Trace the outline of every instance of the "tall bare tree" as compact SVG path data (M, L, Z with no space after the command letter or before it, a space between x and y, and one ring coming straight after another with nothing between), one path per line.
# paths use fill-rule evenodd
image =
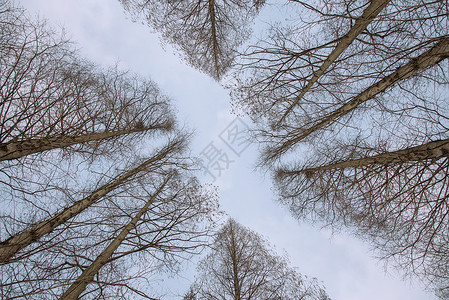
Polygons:
M276 179L282 202L289 206L295 217L322 221L334 227L348 226L357 234L368 239L382 257L391 261L409 274L417 274L427 282L439 294L447 293L449 289L448 267L449 263L448 247L449 235L448 177L449 139L430 142L417 146L389 152L382 148L372 149L361 144L333 147L329 153L338 152L338 157L320 157L320 160L329 161L329 164L320 164L318 158L315 166L307 165L303 167L279 169Z
M239 46L249 37L252 20L266 1L262 0L240 1L234 0L199 0L171 1L167 0L157 1L125 0L119 0L127 10L138 18L144 18L154 28L161 33L163 40L175 45L181 50L186 61L190 64L218 80L224 75L231 65Z
M279 121L282 122L288 114L301 99L326 71L345 49L363 32L370 23L380 12L388 4L389 0L381 0L377 1L371 1L360 17L356 18L354 23L346 34L340 38L336 46L323 62L319 69L315 72L294 101L287 109ZM307 5L304 2L303 5Z
M79 214L101 198L121 185L129 181L134 179L144 173L156 168L161 168L166 163L174 164L175 162L170 162L168 158L184 149L186 141L184 137L180 138L171 142L152 157L147 159L136 167L116 177L106 184L97 189L88 196L78 201L47 219L41 221L30 228L11 237L0 243L0 263L6 262L19 251L32 243L37 241L44 235L52 232L57 227L62 225L68 220Z
M290 26L273 26L268 37L242 54L235 72L235 80L230 83L235 104L249 113L260 126L259 140L267 145L262 159L267 162L278 160L285 153L301 141L308 142L324 131L339 131L358 111L375 106L388 105L391 100L384 96L402 92L405 88L410 90L410 95L420 100L428 95L424 93L415 94L414 86L448 83L440 67L448 56L447 6L444 1L428 2L418 0L407 4L400 1L353 1L349 2L323 1L307 2L293 1L302 7L301 16L311 13L313 17L305 18ZM412 110L417 107L416 101L407 108Z
M182 261L199 252L207 242L218 205L213 190L199 185L195 178L189 178L190 172L182 169L175 165L158 168L122 186L120 191L93 205L73 219L69 220L64 228L60 228L42 241L41 247L24 258L3 266L4 282L4 295L12 298L35 295L42 297L69 297L72 292L82 293L80 297L87 298L115 298L134 299L138 297L147 299L158 298L151 280L164 271L177 272ZM79 289L82 280L85 284ZM92 275L86 280L86 274Z
M209 254L198 264L199 275L184 299L233 299L237 300L244 299L329 299L323 287L318 284L316 279L309 280L296 272L293 268L288 266L288 260L284 257L277 256L266 241L259 235L230 219L216 235Z
M377 94L381 93L390 88L400 81L412 76L420 71L436 64L442 60L449 57L449 38L444 38L436 44L436 45L418 57L412 59L406 64L400 67L395 71L369 87L362 92L331 112L316 118L303 127L291 130L284 134L279 136L280 141L277 146L268 148L266 156L268 160L277 158L291 148L297 143L303 140L315 132L332 123L336 122L343 116L350 113L365 102L374 98ZM296 104L294 102L290 108ZM288 113L288 109L284 115Z
M94 155L117 151L136 140L136 133L146 133L160 130L165 131L172 129L174 120L169 108L168 98L162 94L152 81L132 76L115 68L104 70L78 56L74 47L67 39L53 31L44 21L30 20L23 11L4 2L0 14L2 30L0 34L1 71L0 78L0 91L1 95L0 110L0 161L16 159L27 155L57 148L66 148L85 153L90 152Z
M186 257L186 253L193 253L207 242L208 228L210 224L205 223L205 218L210 218L215 211L216 205L212 196L191 179L186 180L177 174L172 173L167 175L159 187L152 195L140 196L142 200L147 198L143 206L132 219L97 257L71 285L60 299L77 299L85 290L89 283L108 286L106 282L99 284L98 280L94 280L101 268L111 261L125 258L130 255L138 253L147 252L155 257L157 252L163 253L164 259L172 264L180 258L172 257L169 261L168 256ZM85 291L89 294L93 291ZM141 290L141 295L145 294Z

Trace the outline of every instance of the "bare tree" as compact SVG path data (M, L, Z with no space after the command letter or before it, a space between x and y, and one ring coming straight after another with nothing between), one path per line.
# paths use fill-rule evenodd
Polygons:
M278 146L271 147L267 149L266 158L269 160L277 158L288 150L294 145L310 135L333 122L337 122L339 118L351 112L366 101L373 99L376 95L384 91L400 81L412 76L423 69L427 68L436 64L442 60L449 57L449 38L444 38L429 50L418 57L411 60L406 64L400 67L393 73L385 77L333 111L325 115L318 117L314 120L305 126L288 132L280 137L281 141Z
M84 298L100 298L133 299L139 298L151 299L156 298L152 279L164 271L177 272L182 261L199 252L207 242L218 205L213 190L199 185L195 179L190 177L190 171L180 169L178 165L174 165L158 168L122 186L120 191L93 205L73 219L41 241L41 247L26 257L3 266L3 294L10 298L37 295L41 297L59 297L83 281L85 285L80 289L73 289ZM91 274L87 281L86 274Z
M3 241L30 228L45 219L52 219L57 211L69 207L80 198L89 198L93 201L98 195L91 197L84 193L92 185L89 181L80 182L89 176L93 183L97 182L104 187L115 188L106 182L118 173L110 170L130 167L130 152L137 158L141 152L136 150L158 134L170 134L174 129L175 122L169 99L160 92L155 83L113 68L105 70L79 57L72 43L56 32L43 21L28 18L23 10L7 1L0 3L0 50L1 56L0 91L1 95L0 108L0 200L2 204L0 237ZM98 165L92 166L92 161L97 161ZM161 142L154 138L153 143ZM94 170L88 168L89 163Z
M253 19L265 2L264 0L239 1L235 0L204 0L170 1L166 0L158 1L126 0L120 0L126 10L133 14L138 18L145 18L150 25L162 34L163 40L175 45L182 51L184 57L188 63L218 80L222 77L231 65L238 47L249 37L250 32L249 28Z
M447 8L444 2L422 2L405 4L398 1L380 2L353 1L349 2L319 1L308 3L293 0L316 18L302 19L289 27L273 26L268 37L242 54L234 74L235 79L229 84L236 106L242 108L251 115L260 128L258 139L267 146L263 154L263 161L267 163L277 160L300 141L308 142L324 131L339 131L359 111L375 105L385 105L390 102L387 96L412 86L448 83L439 67L448 56L448 36L446 12ZM420 100L428 95L423 93L413 95ZM416 105L416 101L407 108L411 111ZM300 15L308 15L301 10ZM416 91L411 87L410 94Z
M100 154L116 152L139 139L135 134L169 130L173 127L174 119L169 108L168 98L161 94L154 82L133 76L114 68L105 71L93 64L78 57L75 47L66 39L52 30L45 22L29 19L20 8L16 8L6 2L1 5L5 8L0 14L2 30L0 34L1 71L0 78L0 91L1 95L0 110L0 161L15 159L32 154L57 148L66 148L95 156Z
M354 24L350 29L345 35L341 37L338 43L317 71L313 75L301 91L293 103L285 112L279 121L281 123L293 108L301 99L308 91L311 87L325 72L338 57L354 40L359 35L363 32L370 23L380 12L387 5L389 1L387 0L381 0L377 1L371 1L368 7L364 10L362 15L355 20ZM307 5L304 2L303 5Z
M191 287L188 292L184 295L183 300L195 300L197 299L196 295L197 297L197 292L194 287Z
M293 268L288 266L288 260L284 257L277 256L267 243L261 236L242 226L231 218L216 235L209 254L198 264L199 275L184 299L297 299L329 299L324 289L318 284L316 279L309 280L296 272Z
M449 216L448 197L448 176L449 139L431 142L421 145L389 152L380 148L375 149L361 145L348 145L326 149L332 153L338 152L338 157L330 155L317 159L316 166L308 166L278 170L276 180L282 202L290 207L291 211L296 217L322 221L334 228L344 225L352 229L354 233L368 240L383 258L398 266L409 275L416 274L429 284L429 288L435 289L438 293L447 293L449 284L448 269L449 262L448 233ZM322 160L332 162L325 165L319 164Z
M57 227L63 224L68 220L74 217L80 213L107 194L115 189L119 186L142 175L139 173L144 173L156 168L160 168L173 154L182 151L185 146L186 141L184 137L180 138L171 142L152 157L147 159L136 167L116 177L108 183L97 189L88 196L74 203L60 212L45 220L41 221L30 228L7 239L0 244L0 262L5 263L19 251L32 243L38 241L44 235L52 232Z
M120 233L82 273L72 284L60 299L77 299L84 291L88 284L95 281L99 284L94 278L102 267L112 260L122 259L129 255L146 251L153 252L163 252L165 257L178 252L181 257L205 244L208 230L207 226L200 230L201 226L195 225L195 222L204 222L205 217L211 217L216 206L213 202L213 198L206 194L202 194L201 188L192 180L182 183L180 176L172 173L168 174L162 183L154 194L143 197L148 198L145 204ZM174 178L176 182L169 187L169 191L162 195L165 188ZM141 290L140 294L145 295ZM172 188L172 194L169 193ZM115 257L111 257L115 253Z

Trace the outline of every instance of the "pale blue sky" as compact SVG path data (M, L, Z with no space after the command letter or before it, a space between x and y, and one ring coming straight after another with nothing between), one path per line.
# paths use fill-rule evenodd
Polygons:
M169 45L163 50L156 35L148 27L134 23L126 15L118 1L112 0L22 0L17 2L26 8L30 14L48 18L51 24L65 28L68 35L78 43L81 55L97 63L107 66L117 63L123 68L154 80L164 92L173 98L178 112L178 119L188 127L195 130L192 150L194 154L198 154L211 142L225 149L218 136L235 117L229 113L230 109L228 92L212 79L182 63ZM270 178L253 170L257 155L257 147L253 144L240 157L232 156L234 161L214 183L220 186L220 201L222 209L241 223L266 237L277 249L280 253L285 250L290 257L292 263L302 274L312 277L316 277L323 282L330 297L335 300L370 299L375 300L412 299L435 299L432 293L425 293L419 284L401 280L399 274L390 269L388 274L385 273L383 264L371 258L366 245L344 234L332 234L328 231L318 229L306 224L300 224L290 216L286 210L274 201L275 197L270 189ZM170 286L173 296L168 295L163 299L176 299L175 294L181 294L188 289L194 271L190 265L190 271L186 271L184 279L174 279L158 283L161 287L166 284ZM263 15L268 18L271 12L265 11Z

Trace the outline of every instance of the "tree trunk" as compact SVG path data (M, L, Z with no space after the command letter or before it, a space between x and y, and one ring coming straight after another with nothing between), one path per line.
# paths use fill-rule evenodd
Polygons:
M231 244L231 251L230 255L232 260L233 270L233 276L234 296L234 300L241 300L241 292L239 276L238 263L239 263L237 255L237 246L235 240L235 235L233 225L233 223L229 223L230 228Z
M219 65L219 47L217 37L216 26L215 5L215 0L209 0L208 3L208 7L211 25L211 31L213 47L213 53L215 70L217 80L220 76Z
M108 261L117 248L119 247L129 233L136 225L144 213L148 210L149 206L153 203L155 199L161 192L168 182L172 176L168 176L167 178L151 198L146 203L130 222L129 222L121 232L95 260L90 266L86 268L83 272L67 290L60 298L65 300L72 299L78 299L81 294L99 271Z
M289 140L281 145L280 149L286 149L307 137L309 135L336 120L340 117L349 113L360 105L376 96L378 94L383 92L398 82L406 79L425 69L438 63L444 59L449 57L449 38L447 37L442 39L433 47L428 51L422 54L416 58L412 59L406 64L400 67L394 72L368 88L354 98L331 113L319 119L316 124L304 130L297 136Z
M329 55L319 69L313 75L313 76L307 84L296 98L293 104L289 107L281 118L278 124L280 124L291 111L298 103L303 96L307 93L314 83L316 83L320 76L322 76L328 68L339 56L353 41L359 34L363 32L366 28L372 21L388 3L390 0L372 0L369 5L364 11L362 15L356 21L347 34L340 38L340 40L337 45Z
M446 139L427 143L427 144L417 146L397 151L384 153L368 157L346 161L329 165L306 169L298 171L283 171L283 174L288 175L303 173L336 169L353 168L361 167L369 165L387 165L408 162L414 162L432 159L438 159L442 157L449 157L449 139Z
M115 137L122 135L146 131L152 128L135 128L127 130L122 130L109 132L93 133L77 136L65 136L53 137L38 139L33 139L16 142L5 143L0 145L0 161L10 160L37 153L58 148L62 148L74 145Z
M94 203L99 199L119 186L127 182L132 177L140 172L145 170L146 167L152 163L162 159L172 151L173 146L169 148L165 148L156 155L146 161L134 169L118 177L109 183L101 187L87 197L76 202L72 205L61 212L46 220L42 221L30 229L11 237L8 239L0 243L0 263L6 262L20 250L34 242L39 240L44 235L52 232L57 227L63 224L71 218L79 214Z

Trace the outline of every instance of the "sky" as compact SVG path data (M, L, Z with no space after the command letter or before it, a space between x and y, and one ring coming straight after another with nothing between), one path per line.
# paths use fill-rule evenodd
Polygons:
M432 292L423 292L424 288L420 283L401 280L401 274L390 268L385 271L384 263L372 258L368 245L343 233L334 233L293 219L285 208L278 204L270 183L270 176L254 169L257 158L257 145L244 143L240 131L251 123L245 118L238 119L230 113L229 92L222 87L216 81L183 63L169 45L162 46L157 35L149 27L132 21L117 0L17 0L16 2L28 10L29 14L48 19L50 25L64 29L70 38L76 42L81 55L105 67L115 65L155 81L164 92L172 98L181 124L195 132L192 145L192 153L206 160L215 154L220 157L221 174L213 164L201 179L219 186L221 209L242 224L262 235L275 246L279 254L288 253L291 264L303 275L316 278L323 283L329 296L336 300L377 299L388 300L396 299L425 300L436 299ZM180 299L192 281L196 270L193 262L186 265L181 277L161 280L156 283L161 289L170 288L163 299ZM267 6L262 13L262 21L269 22L273 7Z

